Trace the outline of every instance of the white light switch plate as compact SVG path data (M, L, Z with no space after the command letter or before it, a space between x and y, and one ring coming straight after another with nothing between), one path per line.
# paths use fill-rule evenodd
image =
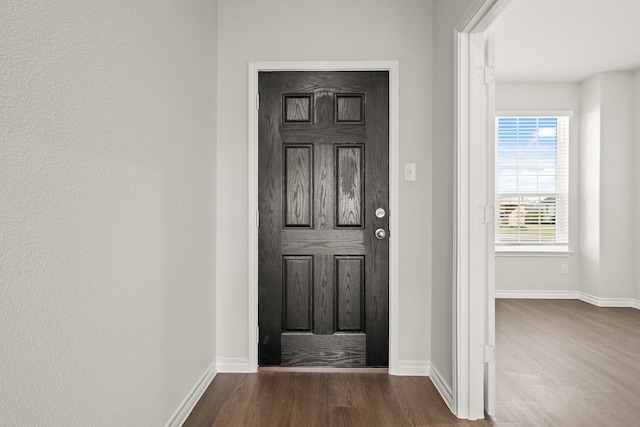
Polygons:
M405 166L405 181L416 181L416 164L414 163L406 163Z

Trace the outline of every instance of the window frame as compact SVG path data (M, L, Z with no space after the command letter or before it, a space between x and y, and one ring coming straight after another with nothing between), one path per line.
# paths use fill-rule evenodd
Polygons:
M504 255L527 256L531 255L552 256L565 256L572 253L570 249L571 240L570 233L571 226L570 221L570 208L571 192L569 180L571 167L570 154L570 148L572 135L571 131L573 112L565 110L561 111L541 110L543 111L495 111L494 118L494 160L495 164L494 176L495 222L494 245L497 256ZM527 192L523 191L503 192L498 192L498 140L499 136L498 127L499 118L561 118L566 119L566 138L562 139L558 138L556 151L557 159L561 156L565 159L564 170L561 174L561 185L565 190L556 188L555 195L561 198L560 203L564 204L563 208L566 213L563 217L555 219L561 221L562 226L566 231L566 242L545 243L541 242L511 242L499 241L500 229L500 195L515 196L521 194L523 198L527 196L538 197L552 195L548 192Z

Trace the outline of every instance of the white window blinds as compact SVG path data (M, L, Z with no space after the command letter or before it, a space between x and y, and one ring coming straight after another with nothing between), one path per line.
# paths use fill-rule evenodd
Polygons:
M567 245L569 236L569 120L569 116L527 117L496 117L496 214L495 243L502 245Z

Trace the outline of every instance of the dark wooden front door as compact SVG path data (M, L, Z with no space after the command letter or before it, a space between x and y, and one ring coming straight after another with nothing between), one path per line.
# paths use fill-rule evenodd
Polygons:
M261 72L259 78L259 365L264 366L388 366L388 261L389 257L388 160L389 109L388 72Z

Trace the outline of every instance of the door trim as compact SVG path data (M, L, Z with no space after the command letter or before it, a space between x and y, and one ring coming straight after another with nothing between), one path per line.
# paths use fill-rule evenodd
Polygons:
M390 232L389 245L389 374L398 375L399 297L399 173L400 169L399 158L399 61L304 61L302 62L248 62L248 156L249 166L248 185L249 189L248 212L248 299L249 303L248 334L249 339L248 346L248 366L250 372L258 372L258 214L258 75L262 71L389 71L389 201L390 205L389 228Z
M492 372L485 372L485 347L489 341L488 336L495 333L495 325L488 325L488 318L494 299L495 285L490 257L492 253L493 220L486 217L487 207L493 207L493 158L489 155L492 151L487 125L490 113L487 104L487 89L479 77L478 70L485 65L484 41L491 25L513 0L476 0L455 29L455 155L455 184L454 271L453 308L454 312L453 335L453 411L459 418L472 419L483 419L485 410L485 386Z

